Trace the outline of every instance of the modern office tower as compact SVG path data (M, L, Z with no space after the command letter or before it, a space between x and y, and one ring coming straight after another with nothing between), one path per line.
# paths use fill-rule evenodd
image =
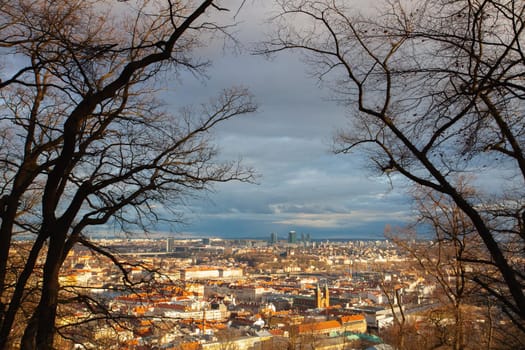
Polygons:
M167 238L166 247L166 252L173 252L175 247L175 239L171 237L169 238Z
M278 239L277 234L274 232L273 231L270 235L270 243L272 244L276 244Z
M288 243L292 243L293 244L297 243L297 235L296 231L290 231L288 235Z

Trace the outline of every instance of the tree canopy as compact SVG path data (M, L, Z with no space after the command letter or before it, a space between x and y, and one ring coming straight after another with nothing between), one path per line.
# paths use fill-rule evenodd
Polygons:
M86 233L92 228L112 221L126 232L136 229L147 229L148 223L160 220L177 221L176 210L188 195L208 188L213 183L233 180L250 181L253 173L236 162L218 162L216 149L211 142L210 132L217 124L238 116L255 111L256 106L251 95L245 88L226 88L217 98L202 105L200 109L190 108L174 111L163 108L157 93L163 77L187 70L199 75L208 63L193 53L208 40L228 37L229 22L220 18L228 10L218 1L136 1L132 2L19 0L0 5L0 52L3 62L0 85L1 112L0 157L0 349L19 343L22 349L53 349L59 292L60 268L72 247L80 243L98 253L110 254L88 240ZM21 261L13 254L12 243L21 234L33 245ZM170 216L159 213L159 205L172 211ZM31 279L36 279L38 288L34 290L28 287ZM24 329L12 326L16 323L25 325Z
M363 152L367 154L374 170L395 180L403 179L447 196L467 216L488 253L488 259L480 257L469 262L494 266L497 273L475 276L475 281L497 300L502 310L522 328L525 312L523 248L525 244L525 213L523 184L525 180L524 127L525 57L523 49L525 4L521 1L503 0L412 1L396 0L381 2L374 13L359 13L352 4L344 1L305 1L283 0L278 2L280 10L274 18L274 34L261 49L261 53L271 54L285 50L300 51L310 65L312 74L332 88L335 100L347 106L350 115L348 128L342 130L335 138L335 151L339 153ZM470 186L460 186L468 177Z

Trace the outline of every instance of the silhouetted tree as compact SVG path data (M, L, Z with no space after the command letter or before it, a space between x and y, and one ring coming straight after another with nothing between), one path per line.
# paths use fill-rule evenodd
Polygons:
M274 17L275 34L260 51L269 54L285 50L297 50L304 54L314 76L327 83L334 89L336 99L351 111L350 126L337 135L335 149L337 153L366 152L375 170L395 180L404 179L449 197L470 221L488 253L487 258L474 258L471 262L494 267L495 274L476 276L475 281L498 300L498 304L522 330L525 317L524 269L525 221L524 191L525 167L523 113L525 109L525 64L523 47L525 24L525 2L514 0L458 1L411 1L395 0L382 2L372 14L359 14L352 4L344 1L308 1L280 0L280 12ZM476 189L476 196L461 190L461 174L470 173L474 178L469 185Z
M22 349L53 349L60 288L59 281L60 269L69 251L79 243L110 258L110 253L87 239L84 233L92 227L105 224L112 220L126 232L147 227L150 222L178 220L176 208L184 203L184 198L217 182L235 180L250 181L252 172L234 163L220 163L215 160L216 150L210 142L210 130L217 124L256 109L250 95L244 88L231 88L199 109L166 111L155 98L161 77L185 70L198 74L207 64L194 57L194 50L219 34L227 35L227 24L219 20L226 10L219 1L141 1L135 2L19 0L0 3L0 44L3 61L0 85L1 110L0 155L1 170L0 191L0 349L19 342ZM30 249L18 260L13 249L13 239L20 233L32 241ZM22 336L14 327L15 321L24 327Z
M415 261L415 267L425 279L436 285L437 289L434 293L439 303L429 315L429 320L433 314L445 319L437 320L434 324L436 328L442 328L444 336L438 341L440 346L449 346L453 349L457 350L466 348L467 342L466 331L468 319L466 309L468 305L476 305L481 297L478 286L472 282L473 276L488 272L483 269L479 270L466 260L483 257L487 255L486 249L484 249L469 218L446 196L441 193L436 193L425 188L419 187L414 191L415 206L418 213L416 227L390 234L389 238ZM418 226L429 229L427 240L418 240L415 232ZM462 193L466 193L469 189L461 188ZM476 346L481 343L477 339Z

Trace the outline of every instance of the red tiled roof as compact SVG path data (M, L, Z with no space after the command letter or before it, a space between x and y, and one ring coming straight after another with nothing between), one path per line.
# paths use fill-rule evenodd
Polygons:
M347 316L342 316L340 319L342 324L346 323L360 321L366 320L364 315L345 315Z
M336 329L341 327L341 325L338 321L334 320L329 320L331 321L327 321L312 323L307 323L301 324L297 326L298 333L317 333L330 330L331 329Z
M270 332L269 333L273 335L274 336L283 336L284 334L284 330L280 329L272 329L268 331Z

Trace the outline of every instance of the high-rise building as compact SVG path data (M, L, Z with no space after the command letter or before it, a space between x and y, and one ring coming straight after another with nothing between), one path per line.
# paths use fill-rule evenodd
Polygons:
M278 239L277 234L274 232L273 231L270 235L270 243L272 244L276 244Z
M297 243L297 235L296 231L293 231L293 230L288 233L288 243L292 243L293 244Z
M175 239L172 237L168 238L167 237L166 248L166 252L173 252L175 247Z

